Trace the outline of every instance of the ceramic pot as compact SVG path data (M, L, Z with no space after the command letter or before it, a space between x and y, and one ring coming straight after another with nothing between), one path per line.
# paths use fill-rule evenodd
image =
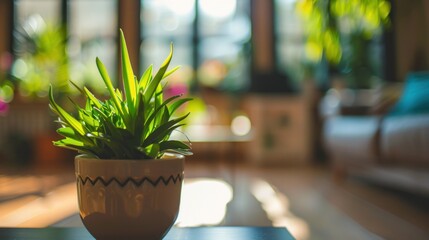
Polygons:
M184 174L184 157L180 155L169 155L165 159L151 160L104 160L75 157L75 170L77 182L78 201L81 219L88 231L97 239L162 239L173 225L178 215L179 210L181 190Z

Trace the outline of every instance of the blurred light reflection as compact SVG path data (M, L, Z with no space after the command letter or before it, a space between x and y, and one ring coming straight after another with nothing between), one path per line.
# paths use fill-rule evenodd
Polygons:
M211 0L200 0L200 4L202 12L206 15L210 17L221 19L223 19L231 17L235 12L237 3L236 0L219 0L215 1Z
M250 133L251 129L251 123L250 119L246 116L242 115L239 115L232 120L231 126L231 130L233 133L234 134L238 136L244 136Z
M199 226L216 225L222 222L225 217L227 205L233 198L233 191L231 186L224 181L215 179L201 178L196 178L194 179L185 179L185 184L183 185L180 211L176 225L180 227L190 227Z
M299 218L292 213L289 208L289 199L283 194L274 189L269 183L260 179L258 179L253 181L251 185L251 192L256 199L260 202L264 211L266 212L267 216L272 222L275 227L286 227L292 234L297 239L308 239L309 235L309 226L304 220Z
M195 0L164 0L162 1L165 7L166 7L171 11L178 15L187 15L192 14L192 13L194 10L194 4Z

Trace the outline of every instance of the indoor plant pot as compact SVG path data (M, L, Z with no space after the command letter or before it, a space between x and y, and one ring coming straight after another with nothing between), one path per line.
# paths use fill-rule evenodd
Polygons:
M156 159L144 161L138 160L104 160L76 157L75 164L80 214L83 223L90 233L98 239L161 239L173 225L178 215L180 202L181 189L184 170L184 157L180 155L172 155L160 161Z
M114 88L106 69L101 61L97 58L96 63L102 78L109 92L109 98L103 101L96 98L89 89L76 86L86 100L85 106L81 107L72 101L77 111L75 117L55 102L52 88L49 89L50 108L59 118L60 128L56 131L65 138L54 142L54 145L75 150L79 153L75 160L79 207L81 219L90 233L98 239L161 239L168 231L174 223L178 214L184 169L184 156L192 154L189 145L181 141L170 139L171 133L184 124L180 124L188 115L174 117L175 110L191 99L177 95L164 100L162 80L174 72L177 68L167 71L173 52L172 44L170 53L156 74L152 76L152 65L148 68L139 80L134 76L129 59L124 36L121 30L120 35L121 45L122 81L123 91Z

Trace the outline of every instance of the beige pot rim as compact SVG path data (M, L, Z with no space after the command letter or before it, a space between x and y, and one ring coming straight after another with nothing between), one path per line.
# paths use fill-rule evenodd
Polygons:
M132 161L140 162L144 162L161 161L177 159L183 159L185 158L184 155L172 153L165 153L162 158L158 159L110 159L92 158L86 157L79 155L76 156L75 159L81 159L87 161L103 161L108 162L122 161L127 161L134 162Z
M175 155L169 155L162 159L143 160L111 159L101 159L77 157L75 159L75 172L76 176L84 180L88 178L94 180L101 177L104 181L108 181L113 178L114 178L121 182L126 181L130 178L135 180L139 180L145 178L151 179L155 181L160 178L167 179L183 179L184 172L185 156L177 154Z

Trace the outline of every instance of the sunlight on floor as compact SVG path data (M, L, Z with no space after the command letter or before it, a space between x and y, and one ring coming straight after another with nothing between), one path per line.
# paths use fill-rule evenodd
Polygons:
M3 227L45 227L56 222L57 221L78 212L76 197L76 183L69 183L56 188L52 191L43 196L31 195L16 199L0 205L0 225Z
M228 202L232 201L233 192L232 187L224 181L216 179L204 178L195 178L193 179L185 179L185 183L182 190L181 206L176 226L183 227L205 226L210 225L216 225L222 222L225 217Z
M263 180L259 179L255 179L251 184L251 193L261 204L268 217L272 222L273 226L280 227L287 227L292 234L292 235L301 240L309 238L309 226L304 220L299 218L292 213L289 208L289 201L287 196L277 191L267 182Z

